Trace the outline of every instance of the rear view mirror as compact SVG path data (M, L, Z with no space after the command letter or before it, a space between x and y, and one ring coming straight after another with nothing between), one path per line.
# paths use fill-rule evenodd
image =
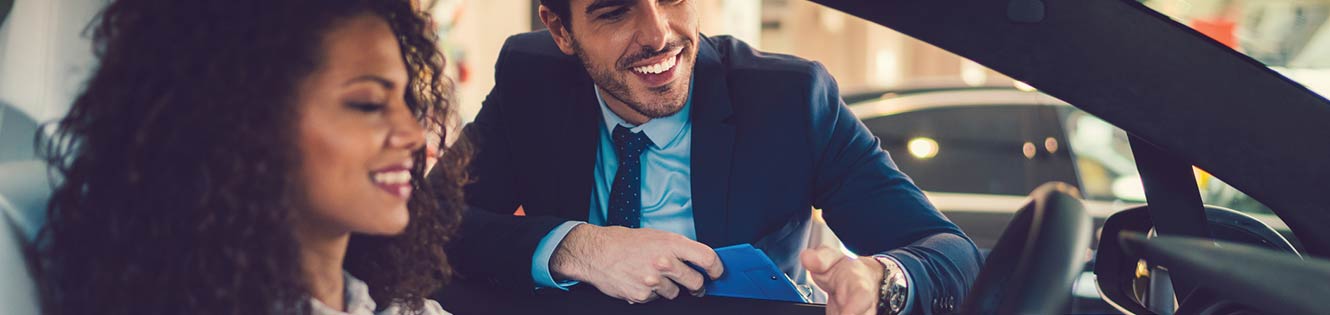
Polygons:
M1099 290L1104 300L1125 314L1150 314L1155 313L1146 308L1147 302L1138 289L1143 285L1137 282L1142 276L1137 270L1137 265L1142 261L1140 257L1130 256L1119 242L1117 236L1126 233L1147 233L1154 228L1145 205L1137 208L1120 211L1110 216L1103 224L1096 253L1094 270Z
M1177 276L1192 279L1204 279L1204 284L1180 299L1176 314L1244 314L1257 313L1280 314L1325 314L1330 308L1324 304L1325 294L1330 293L1330 261L1313 258L1306 258L1260 246L1201 238L1170 236L1147 237L1143 234L1129 232L1116 237L1130 253L1144 257L1168 269Z
M1118 212L1109 217L1103 225L1096 254L1094 271L1100 293L1107 302L1126 314L1151 314L1172 310L1174 294L1167 273L1158 267L1161 262L1148 259L1139 251L1126 248L1120 240L1121 235L1146 235L1152 237L1154 228L1147 206L1140 206ZM1254 218L1241 212L1221 207L1205 206L1207 223L1215 240L1249 245L1290 254L1295 257L1300 257L1295 246L1274 229ZM1178 294L1185 295L1185 291Z

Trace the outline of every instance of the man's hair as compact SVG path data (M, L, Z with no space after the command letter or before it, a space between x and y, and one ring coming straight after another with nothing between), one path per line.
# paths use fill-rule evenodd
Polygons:
M571 17L570 4L571 0L540 0L541 4L557 15L566 30L571 31Z

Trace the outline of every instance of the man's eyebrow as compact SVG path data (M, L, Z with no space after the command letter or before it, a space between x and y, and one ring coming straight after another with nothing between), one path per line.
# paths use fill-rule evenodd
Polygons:
M392 81L382 77L374 75L364 75L348 80L343 86L348 85L359 82L367 81L377 83L387 89L391 90L395 85Z
M589 15L595 11L606 7L623 6L629 5L634 0L596 0L586 7L585 13Z

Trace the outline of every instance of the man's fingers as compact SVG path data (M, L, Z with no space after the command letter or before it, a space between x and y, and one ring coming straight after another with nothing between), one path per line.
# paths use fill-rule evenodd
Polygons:
M872 314L876 303L877 296L876 292L871 292L862 288L847 283L847 284L838 288L839 293L831 298L836 303L841 314L861 315L862 314ZM850 281L841 281L845 283Z
M840 310L838 303L829 300L827 305L826 306L825 310L827 315L841 315Z
M877 302L877 296L876 292L872 292L857 290L849 290L853 291L851 295L844 303L841 308L842 313L858 315L871 315L876 313L875 307Z
M631 304L638 304L647 303L653 301L659 297L658 293L657 293L653 287L645 287L640 289L639 289L623 298Z
M821 247L804 251L800 256L801 263L810 273L814 282L830 294L834 293L839 289L832 279L833 271L835 266L846 258L844 254L833 248L829 247Z
M628 287L606 286L594 283L589 283L595 288L607 296L623 300L630 304L636 304L645 303L655 299L655 294L650 287L643 286L637 287Z
M850 294L846 294L849 290L842 286L833 284L832 288L828 293L828 314L845 315L851 315L859 313L859 310L855 307ZM834 291L839 293L830 293ZM832 305L834 305L834 311Z
M835 248L829 247L819 247L811 250L806 250L800 255L800 259L804 266L809 272L816 273L827 273L832 267L846 256Z
M653 275L651 276L647 276L644 280L644 284L651 288L655 295L672 300L678 296L680 289L674 282L668 279L665 279L657 275Z
M864 268L870 268L852 258L843 258L843 262L826 272L827 278L823 278L828 282L824 288L828 290L828 306L835 304L838 314L854 315L873 314L877 312L875 308L879 294L879 289L876 281L865 281L868 277L869 272L865 272Z
M704 280L699 272L677 259L670 259L667 257L662 257L654 263L654 267L664 276L690 292L695 293L701 289L704 283Z
M684 238L686 244L677 248L675 252L678 257L695 265L703 269L710 279L717 279L723 274L724 269L715 251L703 244Z

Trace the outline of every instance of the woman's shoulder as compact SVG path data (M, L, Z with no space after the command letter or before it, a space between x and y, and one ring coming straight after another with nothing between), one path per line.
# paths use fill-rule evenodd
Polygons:
M430 299L426 299L420 311L419 315L450 315L452 314L444 310L438 302ZM405 310L397 305L393 305L377 313L377 315L406 315Z
M370 310L375 309L375 303L370 296L367 284L352 275L348 272L344 272L346 285L345 286L349 300L348 307L353 303L366 307ZM406 309L393 302L390 306L374 314L377 315L452 315L445 311L438 302L431 299L424 299L423 304L419 312L407 312Z

